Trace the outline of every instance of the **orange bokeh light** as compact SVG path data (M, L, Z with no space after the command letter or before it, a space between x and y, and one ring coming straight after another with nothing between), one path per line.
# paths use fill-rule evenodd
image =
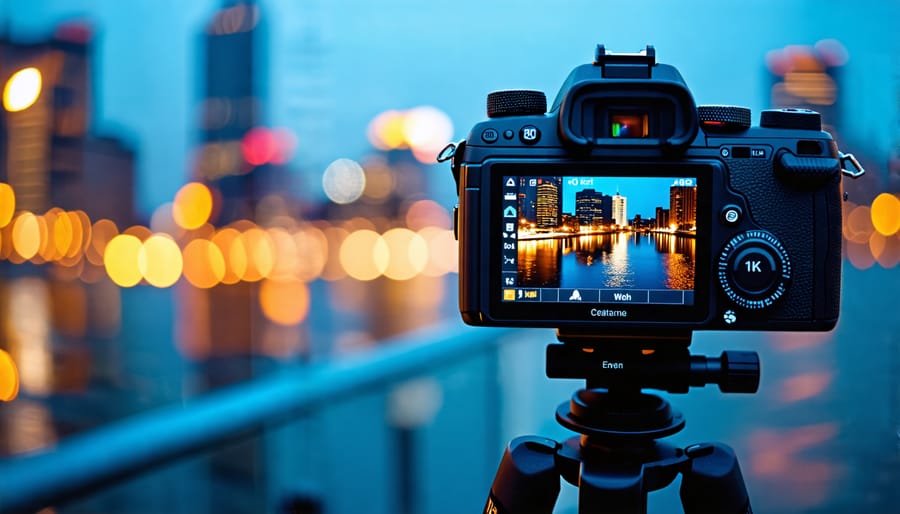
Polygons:
M195 239L184 248L183 255L184 276L193 286L204 289L211 288L221 282L225 275L225 260L219 247L205 239Z
M138 263L138 257L142 247L142 241L137 237L130 234L121 234L114 237L106 246L104 253L104 265L108 275L113 282L122 287L131 287L137 285L143 278Z
M13 400L17 397L19 390L19 376L17 368L11 356L5 351L0 348L0 401L8 402Z
M197 182L191 182L183 186L176 194L172 207L172 216L175 222L179 227L190 230L198 228L208 221L212 213L213 199L210 189L204 184Z
M38 253L41 243L41 236L39 223L37 217L32 213L26 211L17 216L13 223L12 236L13 247L16 253L22 258L26 260L30 259Z
M217 232L212 239L212 243L216 245L224 258L225 268L224 274L221 280L222 284L235 284L241 280L246 272L247 266L246 252L240 236L242 235L235 228L227 227Z
M259 301L261 309L266 318L280 325L291 326L301 323L307 316L310 303L310 296L307 284L299 280L290 280L284 281L267 279L262 282L259 293Z
M15 212L16 201L14 191L12 187L5 183L0 182L0 228L4 227L10 223Z
M875 230L885 236L892 236L900 230L900 200L895 195L888 193L882 193L874 199L871 208L871 222Z
M91 229L91 234L90 243L86 249L86 256L89 262L97 266L104 265L104 255L107 244L119 233L116 224L112 221L108 219L100 219L94 223Z
M144 241L137 256L138 268L142 276L150 285L160 288L170 287L180 278L183 267L182 253L177 244L167 235L156 234Z

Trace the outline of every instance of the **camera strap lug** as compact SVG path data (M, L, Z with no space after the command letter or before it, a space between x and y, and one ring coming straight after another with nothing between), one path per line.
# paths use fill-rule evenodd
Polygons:
M839 152L839 157L841 168L841 173L854 179L861 177L865 174L865 170L852 153L847 153Z
M457 189L459 189L460 171L461 161L455 157L462 155L467 141L464 139L456 143L450 143L441 150L437 156L436 160L440 163L450 160L451 162L451 171L455 181Z

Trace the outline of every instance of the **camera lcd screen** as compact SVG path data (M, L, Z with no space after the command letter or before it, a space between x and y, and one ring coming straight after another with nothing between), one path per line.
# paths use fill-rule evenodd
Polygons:
M501 304L512 305L521 302L627 305L694 306L696 285L698 180L696 176L675 177L621 176L504 176L502 180L502 200Z

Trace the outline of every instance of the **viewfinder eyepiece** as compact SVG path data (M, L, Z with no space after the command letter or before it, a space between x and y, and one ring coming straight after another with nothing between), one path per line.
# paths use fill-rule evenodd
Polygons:
M644 138L649 136L649 116L647 112L641 113L611 113L609 132L612 138Z

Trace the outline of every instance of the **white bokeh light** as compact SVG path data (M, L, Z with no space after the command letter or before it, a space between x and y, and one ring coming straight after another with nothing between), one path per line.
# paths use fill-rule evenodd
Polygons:
M348 204L353 202L361 196L365 188L366 181L364 171L360 164L350 159L342 158L334 161L328 166L323 174L322 183L325 194L332 201L339 204Z

